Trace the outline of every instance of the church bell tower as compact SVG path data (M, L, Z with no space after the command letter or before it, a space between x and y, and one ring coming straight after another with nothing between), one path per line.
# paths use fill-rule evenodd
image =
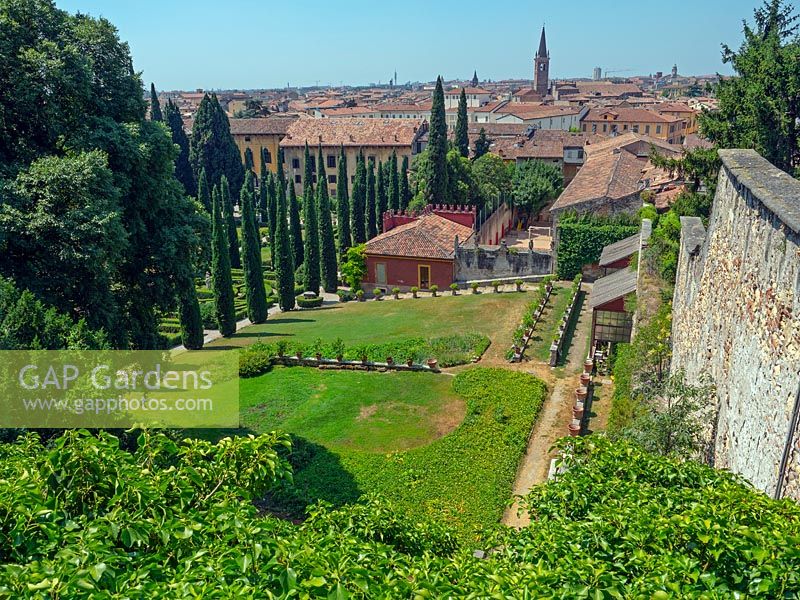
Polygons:
M533 86L535 91L543 97L547 95L549 90L549 65L550 59L546 43L545 29L543 26L541 34L538 50L534 59L534 71Z

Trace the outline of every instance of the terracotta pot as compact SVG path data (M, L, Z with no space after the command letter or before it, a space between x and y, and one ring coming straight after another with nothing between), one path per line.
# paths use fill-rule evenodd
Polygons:
M361 362L364 364L366 364L368 361L368 357L366 356L362 356L361 358Z
M392 357L387 357L386 359L386 363L389 365L393 365L394 362Z
M573 419L569 425L569 434L571 437L575 437L579 436L581 428L579 419Z
M298 352L296 353L296 357L298 360L302 360L303 357L302 352Z
M438 362L437 360L432 358L433 359L428 359L427 363L428 367L432 369L436 369L438 366Z
M591 374L593 369L593 365L594 365L593 361L587 359L584 363L584 372L588 374Z
M588 373L582 373L580 377L580 382L582 387L588 387L589 384L591 380L591 375Z
M316 352L315 357L317 361L321 361L322 359L322 355L321 353L317 353Z
M337 354L336 359L338 362L342 362L343 360L343 355L338 355Z
M413 365L413 359L409 358L406 362L407 366L410 367Z
M573 407L573 418L579 420L582 418L584 411L584 402L577 401Z
M576 399L580 401L584 401L586 398L588 394L588 390L586 387L582 386L577 388L576 388L575 392L576 396Z

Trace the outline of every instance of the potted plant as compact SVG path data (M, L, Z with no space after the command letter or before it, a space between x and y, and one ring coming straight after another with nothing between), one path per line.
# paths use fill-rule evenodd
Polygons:
M295 353L298 360L302 361L303 358L303 354L302 349L298 348Z
M381 289L380 288L376 288L372 291L374 296L377 301L381 300L383 293Z
M287 344L286 340L279 340L276 344L276 352L278 356L282 358L284 356L287 349Z
M419 288L415 286L413 287L411 287L411 291L413 299L418 297L417 292L418 294Z
M392 292L394 296L395 299L401 299L399 298L400 292L400 288L398 287L394 287L392 290Z
M364 352L361 353L360 359L362 363L362 364L366 365L366 364L368 361L368 357L366 353Z
M548 293L552 291L553 285L553 276L548 276L546 277L545 277L543 281L544 281L546 290Z
M432 297L437 297L438 287L435 283L434 285L431 285L430 288L429 288L432 295Z
M437 369L438 365L438 361L434 358L429 358L427 361L427 366L431 369L433 370Z
M456 296L459 287L458 284L454 283L451 283L449 287L451 291L453 296Z
M316 338L313 345L313 349L315 357L318 362L322 360L322 349L323 343L321 338Z
M479 285L478 282L472 282L470 285L473 294L477 294L478 292Z
M413 358L409 357L406 361L406 365L409 367L413 366Z
M386 361L387 365L391 366L394 364L393 357L390 356L386 358Z
M364 291L362 290L358 290L356 293L357 300L360 302L366 301L365 300L364 295Z
M337 362L342 362L345 348L343 340L340 338L336 338L332 344L332 349L336 358Z
M491 284L493 288L494 293L499 293L499 289L500 283L499 281L493 281Z
M517 292L522 292L523 283L524 283L521 279L517 279L515 282Z

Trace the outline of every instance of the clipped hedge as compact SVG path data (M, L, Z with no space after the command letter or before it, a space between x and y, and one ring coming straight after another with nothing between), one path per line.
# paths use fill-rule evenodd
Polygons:
M597 217L565 215L558 221L559 241L557 249L557 262L558 278L564 280L571 280L579 273L584 265L596 263L599 259L604 246L634 235L639 231L639 225L623 219L609 219Z
M323 303L323 296L318 296L314 298L305 298L302 294L297 296L296 297L296 302L298 307L302 309L306 309L319 308Z

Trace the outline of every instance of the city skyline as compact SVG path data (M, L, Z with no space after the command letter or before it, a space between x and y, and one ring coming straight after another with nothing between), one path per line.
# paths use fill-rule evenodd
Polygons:
M678 19L681 36L671 34L676 28L657 5L624 1L617 4L612 15L582 2L565 7L496 5L496 19L486 19L485 7L473 1L430 6L411 0L399 14L360 1L348 3L346 10L311 1L302 12L285 5L266 5L245 0L228 3L224 12L206 0L173 3L170 12L159 12L161 5L149 0L132 5L98 0L64 0L56 3L64 10L106 17L119 29L121 38L130 44L135 69L142 72L144 82L155 82L158 89L250 89L291 87L386 84L396 71L399 82L432 81L440 74L446 79L469 79L476 69L480 80L532 79L534 57L542 24L547 26L552 78L591 78L594 67L601 67L604 75L623 77L669 71L675 63L683 75L730 74L730 67L721 62L720 43L737 47L742 38L741 16L753 14L754 1L674 3L678 17L691 11L692 19ZM261 53L277 56L279 60L260 58ZM575 22L576 7L581 14L580 22ZM272 51L271 44L286 51ZM397 39L401 31L406 39Z

